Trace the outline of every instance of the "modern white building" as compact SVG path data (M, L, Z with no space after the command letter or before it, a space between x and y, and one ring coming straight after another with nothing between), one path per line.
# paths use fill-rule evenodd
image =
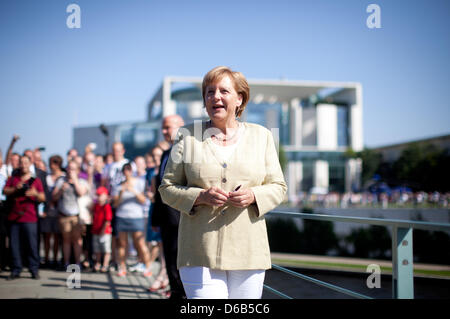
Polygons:
M249 80L251 98L241 120L260 124L272 130L275 138L286 155L287 161L284 171L288 185L288 198L294 202L300 192L320 192L357 190L360 186L361 161L357 159L348 159L343 154L350 148L356 152L363 149L362 107L362 86L358 83L346 82L297 81L279 80ZM125 145L128 158L143 154L158 141L162 139L160 131L161 120L165 115L176 114L182 115L186 123L208 118L203 105L201 91L202 77L165 77L161 85L148 104L147 122L108 125L108 149L114 141L122 141ZM100 153L105 150L105 137L98 127L74 128L74 147L82 151L88 142L97 142Z

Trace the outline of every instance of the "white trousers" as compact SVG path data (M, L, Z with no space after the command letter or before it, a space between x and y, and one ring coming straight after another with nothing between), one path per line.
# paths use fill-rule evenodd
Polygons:
M265 270L217 270L204 267L181 267L179 271L186 295L188 299L260 299L262 295L263 286L265 274Z

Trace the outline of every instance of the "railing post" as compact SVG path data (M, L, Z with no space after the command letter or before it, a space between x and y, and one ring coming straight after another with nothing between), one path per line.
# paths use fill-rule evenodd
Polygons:
M414 299L414 286L413 263L413 228L404 228L393 226L392 241L392 290L394 299Z

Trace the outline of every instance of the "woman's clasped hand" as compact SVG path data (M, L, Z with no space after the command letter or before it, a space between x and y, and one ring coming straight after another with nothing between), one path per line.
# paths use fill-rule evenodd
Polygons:
M239 190L231 192L227 192L217 187L209 187L211 188L202 191L198 197L194 205L203 205L216 206L220 207L226 204L229 204L236 207L243 208L255 203L255 197L252 190L247 188L240 188Z

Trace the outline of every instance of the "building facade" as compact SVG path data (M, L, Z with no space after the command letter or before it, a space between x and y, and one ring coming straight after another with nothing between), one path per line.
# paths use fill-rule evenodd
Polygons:
M299 194L313 192L324 193L334 191L341 192L360 189L361 161L358 159L347 159L345 153L349 148L356 152L363 149L362 107L362 86L358 83L273 80L249 80L251 98L242 116L242 120L262 125L271 130L279 147L283 151L286 162L283 168L288 185L288 196L290 201L296 201ZM187 123L208 118L203 104L201 90L202 78L180 77L165 77L161 85L149 103L146 122L108 125L108 137L96 127L74 128L74 147L81 150L90 142L97 142L99 153L109 148L114 141L122 141L127 151L126 156L132 158L137 155L142 155L158 141L162 139L160 128L162 118L168 115L177 114L181 115Z

